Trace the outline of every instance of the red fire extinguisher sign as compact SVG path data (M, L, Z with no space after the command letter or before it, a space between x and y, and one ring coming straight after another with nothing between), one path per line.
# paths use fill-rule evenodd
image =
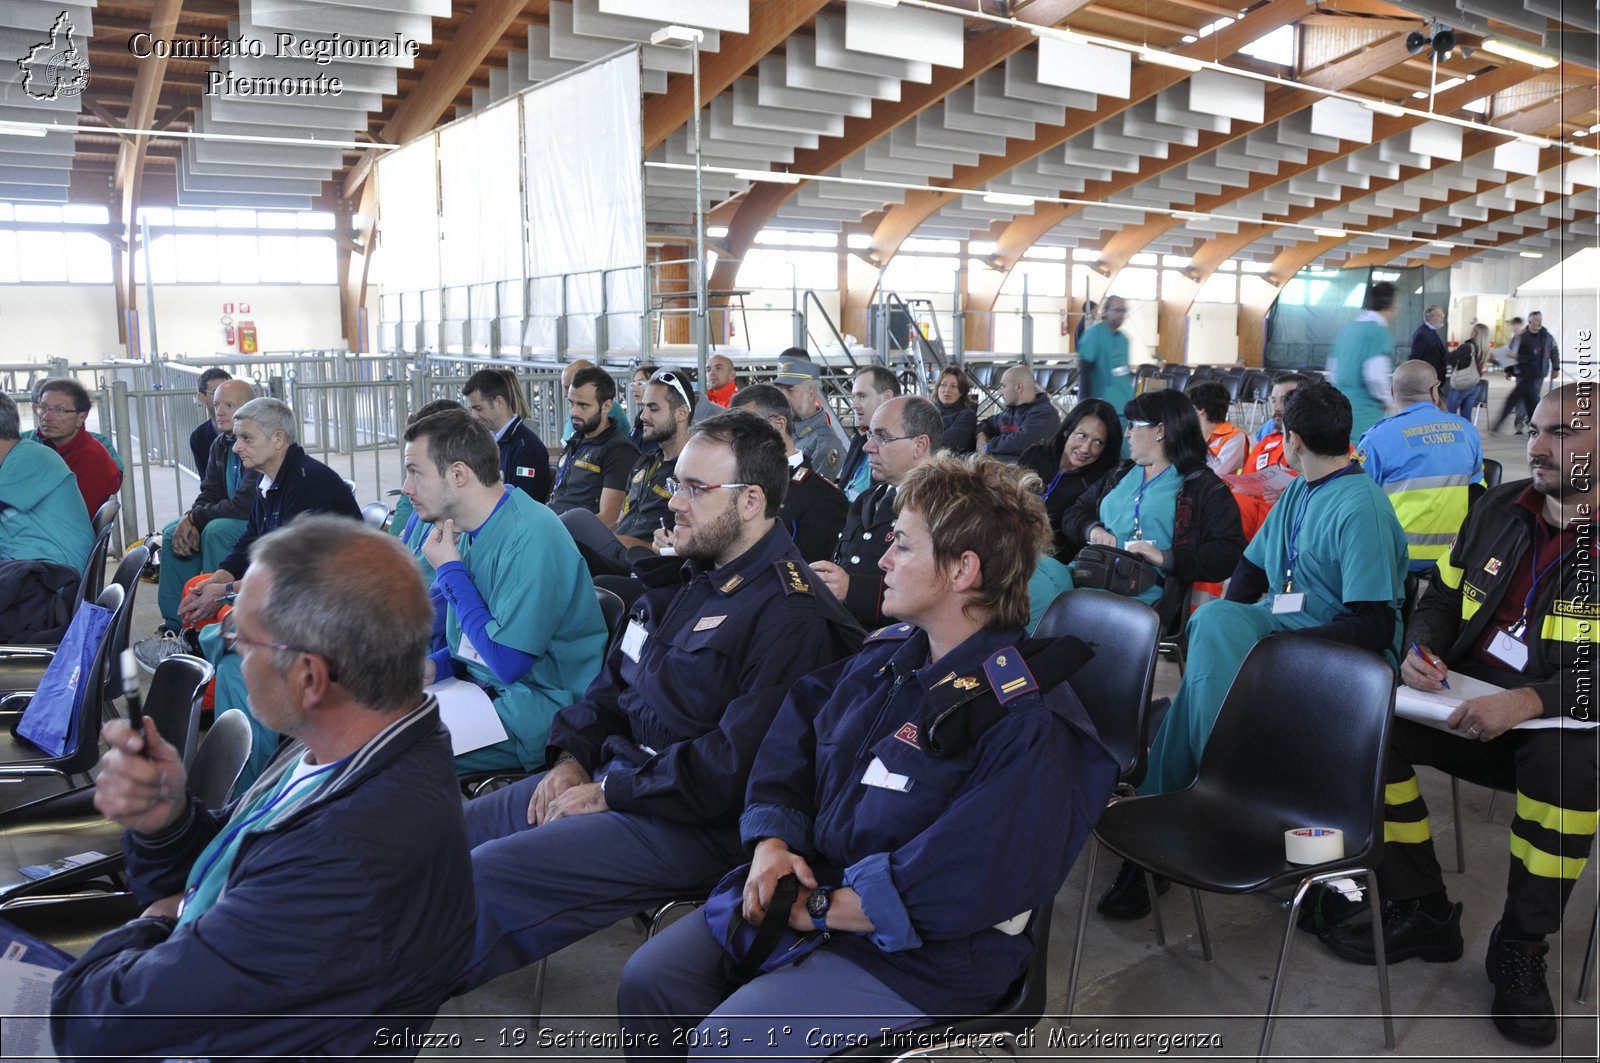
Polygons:
M252 321L240 322L239 329L239 345L240 353L247 354L253 354L258 352L258 340L256 327Z

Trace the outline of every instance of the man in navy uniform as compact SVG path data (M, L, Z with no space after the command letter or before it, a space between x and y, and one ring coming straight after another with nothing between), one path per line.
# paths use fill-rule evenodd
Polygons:
M790 474L784 501L778 515L779 522L788 530L800 555L810 561L831 557L846 518L848 504L841 490L820 475L806 463L804 454L795 446L791 432L792 410L781 390L771 384L754 384L740 390L732 399L732 409L747 409L768 421L783 437Z
M471 375L461 389L470 414L492 432L498 446L501 477L506 484L517 487L540 503L548 502L552 487L552 475L548 450L542 440L515 410L514 381L506 371L485 368Z
M790 686L806 673L857 651L864 632L831 596L816 589L816 579L775 519L788 477L782 440L772 427L749 413L734 411L697 425L677 462L673 499L676 557L648 558L634 566L646 590L634 604L626 632L583 698L560 713L551 728L548 771L474 801L467 808L479 920L472 955L455 988L459 994L539 959L657 901L709 889L741 856L737 827L748 773L757 748Z

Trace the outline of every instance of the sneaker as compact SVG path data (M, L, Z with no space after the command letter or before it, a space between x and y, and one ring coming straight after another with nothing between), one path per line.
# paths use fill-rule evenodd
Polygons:
M1557 1039L1557 1026L1553 1004L1546 982L1548 943L1542 939L1518 939L1501 936L1501 925L1497 924L1492 932L1486 958L1486 972L1495 989L1491 1012L1494 1025L1501 1034L1515 1043L1532 1046L1549 1045Z
M1118 920L1132 920L1148 915L1151 910L1151 903L1144 875L1144 868L1129 861L1124 861L1115 880L1102 896L1096 906L1097 912L1107 918ZM1154 876L1158 894L1165 894L1170 888L1170 880L1160 876Z
M1387 963L1392 964L1419 957L1426 962L1451 962L1463 956L1464 945L1460 929L1461 903L1451 904L1448 916L1437 920L1411 902L1391 902L1383 904L1383 922L1384 944ZM1375 965L1371 923L1363 922L1358 925L1344 924L1335 927L1321 938L1331 951L1342 958L1365 965Z
M136 642L132 648L140 667L153 674L161 662L171 656L190 652L190 647L181 633L161 629L156 635Z

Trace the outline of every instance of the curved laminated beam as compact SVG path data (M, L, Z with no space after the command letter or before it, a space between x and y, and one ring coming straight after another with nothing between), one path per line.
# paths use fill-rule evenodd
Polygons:
M1142 63L1134 71L1128 99L1102 100L1096 111L1075 115L1064 125L1043 128L1032 140L1013 144L1004 156L981 159L976 165L957 168L947 183L954 188L980 188L991 180L1035 158L1188 77L1182 70ZM1174 50L1171 54L1204 60L1232 54L1262 35L1289 24L1305 11L1303 0L1271 0L1204 40ZM889 209L874 231L871 249L872 258L880 264L887 262L907 237L941 208L959 197L959 192L921 191L908 194L904 202Z
M791 35L811 22L826 6L827 0L751 0L747 33L734 39L724 36L724 45L717 53L702 54L700 106L704 106L730 86ZM643 107L643 151L647 154L659 146L675 131L689 123L694 111L692 75L674 75L669 80L667 93L647 98Z
M814 149L795 152L793 168L796 172L821 173L836 166L862 148L940 101L1033 42L1035 38L1029 31L984 25L966 39L963 67L958 70L940 68L930 84L903 83L899 102L875 101L869 118L846 118L843 135L824 140ZM758 182L743 195L731 216L719 210L719 221L728 226L727 257L719 257L708 286L719 291L733 288L739 260L753 244L754 238L801 185ZM1092 0L1035 0L1016 13L1017 20L1041 26L1058 26L1074 13L1087 6Z

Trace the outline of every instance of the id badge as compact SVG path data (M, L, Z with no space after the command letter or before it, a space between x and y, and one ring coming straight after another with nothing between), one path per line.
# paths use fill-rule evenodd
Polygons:
M635 663L639 662L641 652L645 644L647 634L645 628L636 620L631 618L621 641L621 648L625 655Z
M1496 631L1487 648L1488 653L1513 670L1520 672L1525 670L1529 656L1529 649L1525 642L1513 636L1503 628Z
M1303 592L1287 592L1274 595L1270 611L1274 614L1294 614L1303 611L1305 596Z
M910 787L910 780L908 776L889 772L883 761L875 756L861 779L862 784L905 793Z
M484 664L484 660L475 648L467 634L463 631L457 647L456 655L462 659L475 664Z

